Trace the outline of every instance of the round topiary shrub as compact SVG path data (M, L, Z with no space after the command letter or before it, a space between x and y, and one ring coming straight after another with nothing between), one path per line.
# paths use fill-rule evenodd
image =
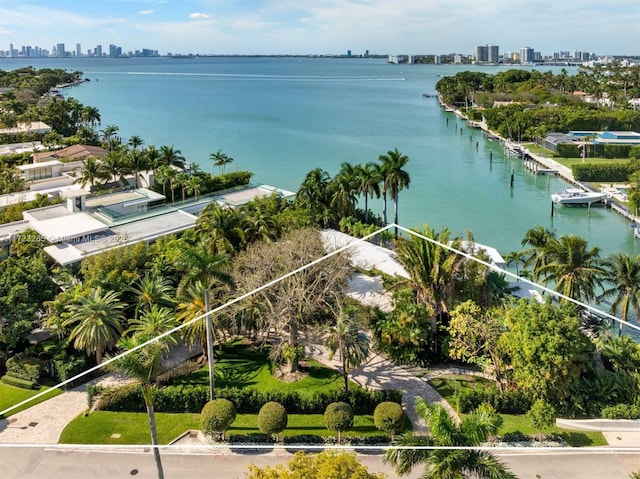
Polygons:
M229 428L236 418L236 409L233 403L226 399L219 398L206 403L201 412L201 421L203 433L211 435L221 434L224 441L224 432Z
M344 402L335 402L328 405L324 414L324 420L326 428L329 430L338 432L338 442L341 442L341 432L349 429L353 426L354 418L353 410L350 405Z
M286 409L279 402L268 402L261 407L258 416L258 427L261 432L267 434L275 434L277 440L277 435L287 427L288 417Z
M405 427L405 415L400 404L393 402L382 402L374 409L374 423L377 428L390 434L392 438L396 434L402 431Z

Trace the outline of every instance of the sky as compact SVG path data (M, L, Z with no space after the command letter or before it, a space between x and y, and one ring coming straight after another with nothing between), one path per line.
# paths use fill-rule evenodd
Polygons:
M296 0L0 0L0 50L8 50L11 43L18 49L25 45L51 49L56 43L64 43L66 50L75 50L76 42L81 44L83 53L101 43L104 51L111 44L121 46L125 52L149 48L160 53L239 54L345 54L349 49L356 55L368 51L373 54L417 54L474 53L476 45L499 45L501 54L530 47L546 56L558 51L584 50L601 55L640 55L640 0Z

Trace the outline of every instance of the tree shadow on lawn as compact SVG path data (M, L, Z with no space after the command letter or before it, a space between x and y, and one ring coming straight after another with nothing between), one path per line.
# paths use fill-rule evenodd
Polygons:
M593 440L589 436L584 433L580 432L572 432L565 431L555 434L559 436L569 445L575 447L582 447L593 446L594 444Z

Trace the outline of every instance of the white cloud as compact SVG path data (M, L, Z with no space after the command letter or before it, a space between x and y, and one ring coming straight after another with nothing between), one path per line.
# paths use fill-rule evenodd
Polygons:
M155 10L151 9L147 9L149 10L143 10L139 12L142 15L147 15L155 13Z
M211 17L207 14L205 13L201 13L195 12L197 13L191 13L189 16L189 18L197 20L205 19L209 19Z

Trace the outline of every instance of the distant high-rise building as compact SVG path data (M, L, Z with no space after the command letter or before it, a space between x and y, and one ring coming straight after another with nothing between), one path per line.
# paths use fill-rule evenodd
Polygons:
M66 56L65 48L65 44L63 43L58 43L56 46L56 57L62 58Z
M497 64L499 63L499 46L495 45L491 45L487 46L488 53L488 57L487 61L490 63Z
M118 55L117 50L118 52L118 48L116 45L112 44L110 44L109 47L109 56L112 57L117 57Z
M480 46L480 45L476 47L476 51L475 58L477 62L487 62L488 60L488 47L486 46Z
M77 57L81 57L82 55L81 45L80 43L76 43L76 55Z
M534 50L529 47L525 47L520 49L520 62L524 64L525 63L530 63L534 62Z
M441 56L439 55L435 55L434 58L434 64L441 64Z
M102 57L103 55L102 49L102 45L97 45L94 50L94 53L96 57Z

